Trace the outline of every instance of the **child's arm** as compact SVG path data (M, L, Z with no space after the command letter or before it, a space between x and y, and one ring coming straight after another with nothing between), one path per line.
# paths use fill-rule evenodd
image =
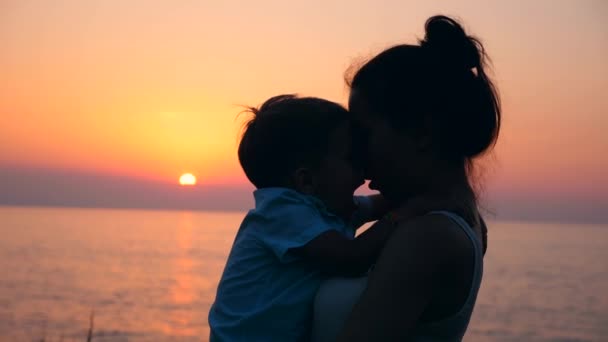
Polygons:
M362 196L355 196L355 201L357 205L357 210L363 211L367 222L375 221L378 220L388 213L391 208L389 202L385 199L383 195L379 194L372 194L374 195Z
M378 257L386 241L396 226L399 220L403 220L426 214L433 209L442 209L453 210L458 206L446 199L418 198L409 201L409 203L387 214L359 236L351 240L334 230L324 232L303 246L293 251L299 253L309 260L317 264L323 272L329 275L348 276L354 276L362 274L368 270ZM386 200L379 195L372 195L378 204L388 206Z
M396 225L396 221L389 218L385 218L380 220L356 238L351 240L334 230L327 231L318 236L303 246L293 251L302 255L319 266L323 272L329 275L354 276L362 274L368 270L375 261L381 250L385 242L388 238Z

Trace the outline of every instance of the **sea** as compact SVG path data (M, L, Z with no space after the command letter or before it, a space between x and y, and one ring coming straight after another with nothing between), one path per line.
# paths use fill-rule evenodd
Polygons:
M209 333L207 318L221 273L236 231L243 217L243 212L174 211L20 207L0 207L0 341L86 341L90 334L91 341L207 341ZM489 247L485 259L484 278L472 320L464 341L608 341L608 225L496 221L489 223Z

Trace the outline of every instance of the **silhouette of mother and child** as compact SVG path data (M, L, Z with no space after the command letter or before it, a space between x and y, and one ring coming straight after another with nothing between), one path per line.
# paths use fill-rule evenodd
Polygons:
M318 98L281 95L267 100L261 107L248 109L253 116L247 123L239 145L238 156L244 172L256 188L254 192L255 207L246 214L237 233L209 313L210 341L461 341L467 329L482 279L483 256L487 247L486 226L479 213L473 175L474 160L493 148L499 133L501 114L497 91L485 71L487 57L480 42L466 33L458 22L446 16L433 16L426 21L424 38L416 45L398 45L385 50L362 65L347 80L350 90L348 110L335 103ZM354 192L366 178L379 194L355 197ZM357 235L356 230L367 222L376 222Z

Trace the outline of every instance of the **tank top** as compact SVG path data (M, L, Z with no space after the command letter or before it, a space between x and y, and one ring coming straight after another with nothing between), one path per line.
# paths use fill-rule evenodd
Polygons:
M411 341L422 342L452 342L461 341L467 329L475 304L482 278L483 270L483 244L475 232L463 218L451 212L445 211L435 211L428 214L437 214L446 216L464 231L474 247L474 267L472 283L466 300L460 309L454 314L437 321L428 322L418 325L415 329ZM325 281L319 290L315 299L312 338L313 342L335 341L349 314L365 288L367 279L363 278L332 278Z

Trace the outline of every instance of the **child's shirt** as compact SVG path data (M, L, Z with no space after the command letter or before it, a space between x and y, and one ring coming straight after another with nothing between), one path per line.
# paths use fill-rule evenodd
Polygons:
M210 310L209 323L211 330L211 341L294 341L307 340L311 328L312 308L314 297L323 278L319 269L291 251L295 248L301 247L328 230L335 230L353 240L356 228L370 220L371 206L367 197L357 197L359 208L349 223L330 213L319 199L285 188L265 188L254 191L255 209L249 211L239 228L218 287L216 299Z

